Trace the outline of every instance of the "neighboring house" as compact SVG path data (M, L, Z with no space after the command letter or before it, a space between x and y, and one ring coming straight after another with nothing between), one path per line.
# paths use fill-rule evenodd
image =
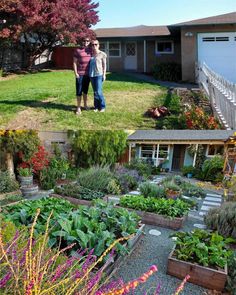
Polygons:
M100 49L106 51L108 58L108 69L111 71L117 71L130 70L147 73L152 72L153 65L164 62L175 62L181 64L182 72L182 81L195 82L195 68L197 62L205 62L209 67L229 80L236 83L236 12L226 14L165 26L142 26L122 28L112 28L96 29L95 32L100 43Z
M218 130L138 130L128 136L129 150L129 161L134 158L146 160L156 166L162 166L162 168L166 168L170 171L179 171L184 166L195 166L196 158L196 154L200 144L203 146L205 155L208 158L215 156L216 154L225 155L226 151L234 146L228 139L233 135L234 131ZM191 144L195 147L195 151L194 155L189 155L188 148Z
M71 146L68 139L67 132L63 131L40 131L39 133L39 137L42 143L42 144L49 153L52 153L55 144L59 147L61 151L63 156L67 157L70 155L71 151Z

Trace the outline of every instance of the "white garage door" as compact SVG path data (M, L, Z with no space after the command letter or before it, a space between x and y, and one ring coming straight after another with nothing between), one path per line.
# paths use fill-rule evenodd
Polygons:
M214 71L222 76L226 79L232 82L236 83L236 32L228 32L224 33L198 33L198 61L204 62Z

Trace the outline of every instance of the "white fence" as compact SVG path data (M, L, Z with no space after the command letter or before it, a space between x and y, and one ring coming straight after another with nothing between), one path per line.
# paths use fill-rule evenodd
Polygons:
M226 80L221 76L214 72L204 63L197 65L196 73L197 75L197 81L199 85L203 88L210 100L213 108L216 113L221 121L227 129L236 129L236 84L230 82Z

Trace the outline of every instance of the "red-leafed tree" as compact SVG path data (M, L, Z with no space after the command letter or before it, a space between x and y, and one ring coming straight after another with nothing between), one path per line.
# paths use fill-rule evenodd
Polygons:
M96 9L98 7L98 3L93 2L93 0L0 0L0 43L9 44L15 43L16 44L23 44L27 53L30 58L30 66L32 65L35 59L39 56L47 49L51 51L54 46L71 43L77 43L78 40L86 36L92 37L93 32L90 28L99 21Z

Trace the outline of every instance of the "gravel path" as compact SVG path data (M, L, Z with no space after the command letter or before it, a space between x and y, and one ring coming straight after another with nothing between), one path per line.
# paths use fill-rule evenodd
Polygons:
M150 225L145 225L145 235L139 242L136 248L130 256L126 257L124 262L117 271L114 276L114 278L122 278L126 282L134 279L138 277L148 270L151 265L155 264L158 268L158 272L151 276L145 284L138 289L137 288L133 294L138 295L143 295L145 290L148 295L152 295L160 282L161 288L160 295L172 295L177 287L182 281L166 274L168 256L172 249L174 244L173 240L168 236L176 231L172 230ZM199 286L187 283L181 295L202 295L207 290ZM185 231L191 231L193 228L193 224L197 222L195 219L189 218L186 223L183 229ZM150 235L149 232L152 228L161 232L159 236Z

